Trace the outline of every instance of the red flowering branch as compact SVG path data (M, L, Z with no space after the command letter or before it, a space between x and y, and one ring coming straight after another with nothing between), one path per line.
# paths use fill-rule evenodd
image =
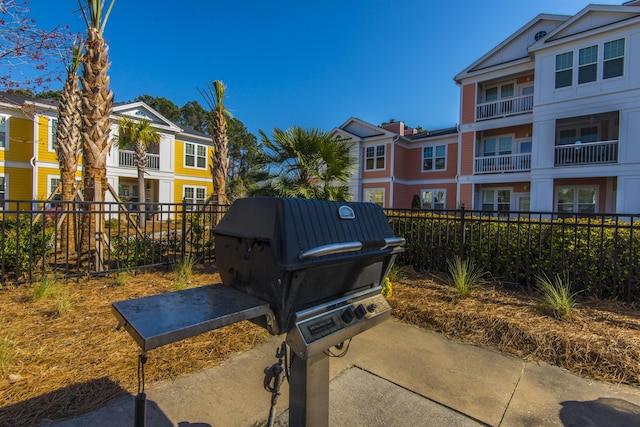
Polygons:
M33 19L29 17L30 10L28 1L10 0L0 0L0 90L23 89L32 89L47 90L53 82L61 82L65 74L65 59L75 36L69 30L68 26L58 26L51 30L45 30L38 27Z

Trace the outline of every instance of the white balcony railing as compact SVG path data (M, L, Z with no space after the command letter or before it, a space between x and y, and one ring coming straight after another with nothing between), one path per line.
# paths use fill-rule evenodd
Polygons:
M618 140L612 140L610 141L604 141L585 143L576 143L574 144L555 146L555 166L567 166L595 164L614 163L618 163Z
M497 173L530 171L531 167L531 153L519 153L517 154L500 155L496 156L481 157L475 158L475 174Z
M134 151L126 150L119 150L119 166L128 167L136 167L136 159ZM146 168L149 169L159 170L159 155L147 153L146 158Z
M533 107L533 95L524 95L526 96L513 97L485 103L478 104L476 108L476 120L483 120L526 113L532 111Z

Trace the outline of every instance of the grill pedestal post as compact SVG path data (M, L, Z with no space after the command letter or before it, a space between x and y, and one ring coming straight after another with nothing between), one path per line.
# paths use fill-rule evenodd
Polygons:
M291 351L289 409L289 427L328 427L329 415L329 358L322 352L305 360L298 357L295 352Z

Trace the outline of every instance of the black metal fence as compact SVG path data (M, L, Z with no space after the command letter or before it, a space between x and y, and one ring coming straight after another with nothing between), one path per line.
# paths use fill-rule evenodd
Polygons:
M407 239L406 252L400 257L400 262L433 272L448 272L447 261L456 256L473 259L495 279L505 283L531 288L538 276L545 274L551 277L557 274L567 274L573 285L573 290L597 297L623 299L629 301L640 301L640 215L608 214L564 214L549 212L513 213L461 210L447 211L390 210L386 212L396 234Z
M473 259L496 279L504 283L531 288L539 275L568 274L576 291L599 297L640 301L640 215L584 214L562 214L550 212L512 213L463 210L444 211L404 210L387 210L386 214L396 234L407 239L406 252L399 257L399 262L433 272L447 272L447 261L456 256ZM228 207L210 204L174 203L104 203L19 200L4 201L7 209L0 211L0 281L2 285L35 281L50 275L58 277L75 277L170 265L188 256L199 262L211 262L214 257L213 227L226 211ZM138 213L144 204L145 214Z
M200 263L213 260L213 237L212 230L216 222L226 211L227 207L209 204L179 203L105 203L17 200L7 200L4 205L9 208L0 211L0 284L4 285L41 280L44 276L69 277L102 274L133 269L169 265L188 256ZM142 205L145 212L140 214Z

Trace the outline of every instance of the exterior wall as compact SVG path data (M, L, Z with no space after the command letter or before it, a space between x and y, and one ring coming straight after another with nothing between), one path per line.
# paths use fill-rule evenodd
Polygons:
M33 121L13 116L9 120L9 135L8 150L0 150L3 155L6 162L19 162L28 163L33 155L34 146L33 145L34 140L33 135Z
M474 205L473 188L473 184L460 184L460 197L459 202L457 207L461 207L463 206L468 209L472 209Z
M4 172L8 180L7 193L6 199L23 200L30 200L32 197L32 172L30 168L18 167L5 167Z
M471 84L465 84L462 88L462 106L461 123L466 124L473 123L475 119L476 93L476 87L475 82Z
M439 183L434 183L415 184L405 185L397 185L394 194L394 207L400 209L410 209L414 195L420 197L422 190L432 190L445 191L445 209L455 209L457 206L456 194L457 186L456 182L443 183Z
M50 149L50 141L51 125L50 118L46 116L37 116L37 141L36 139L38 160L47 162L58 163L56 151Z
M474 132L464 132L461 137L461 158L460 175L473 175L473 167L475 148L475 137Z

